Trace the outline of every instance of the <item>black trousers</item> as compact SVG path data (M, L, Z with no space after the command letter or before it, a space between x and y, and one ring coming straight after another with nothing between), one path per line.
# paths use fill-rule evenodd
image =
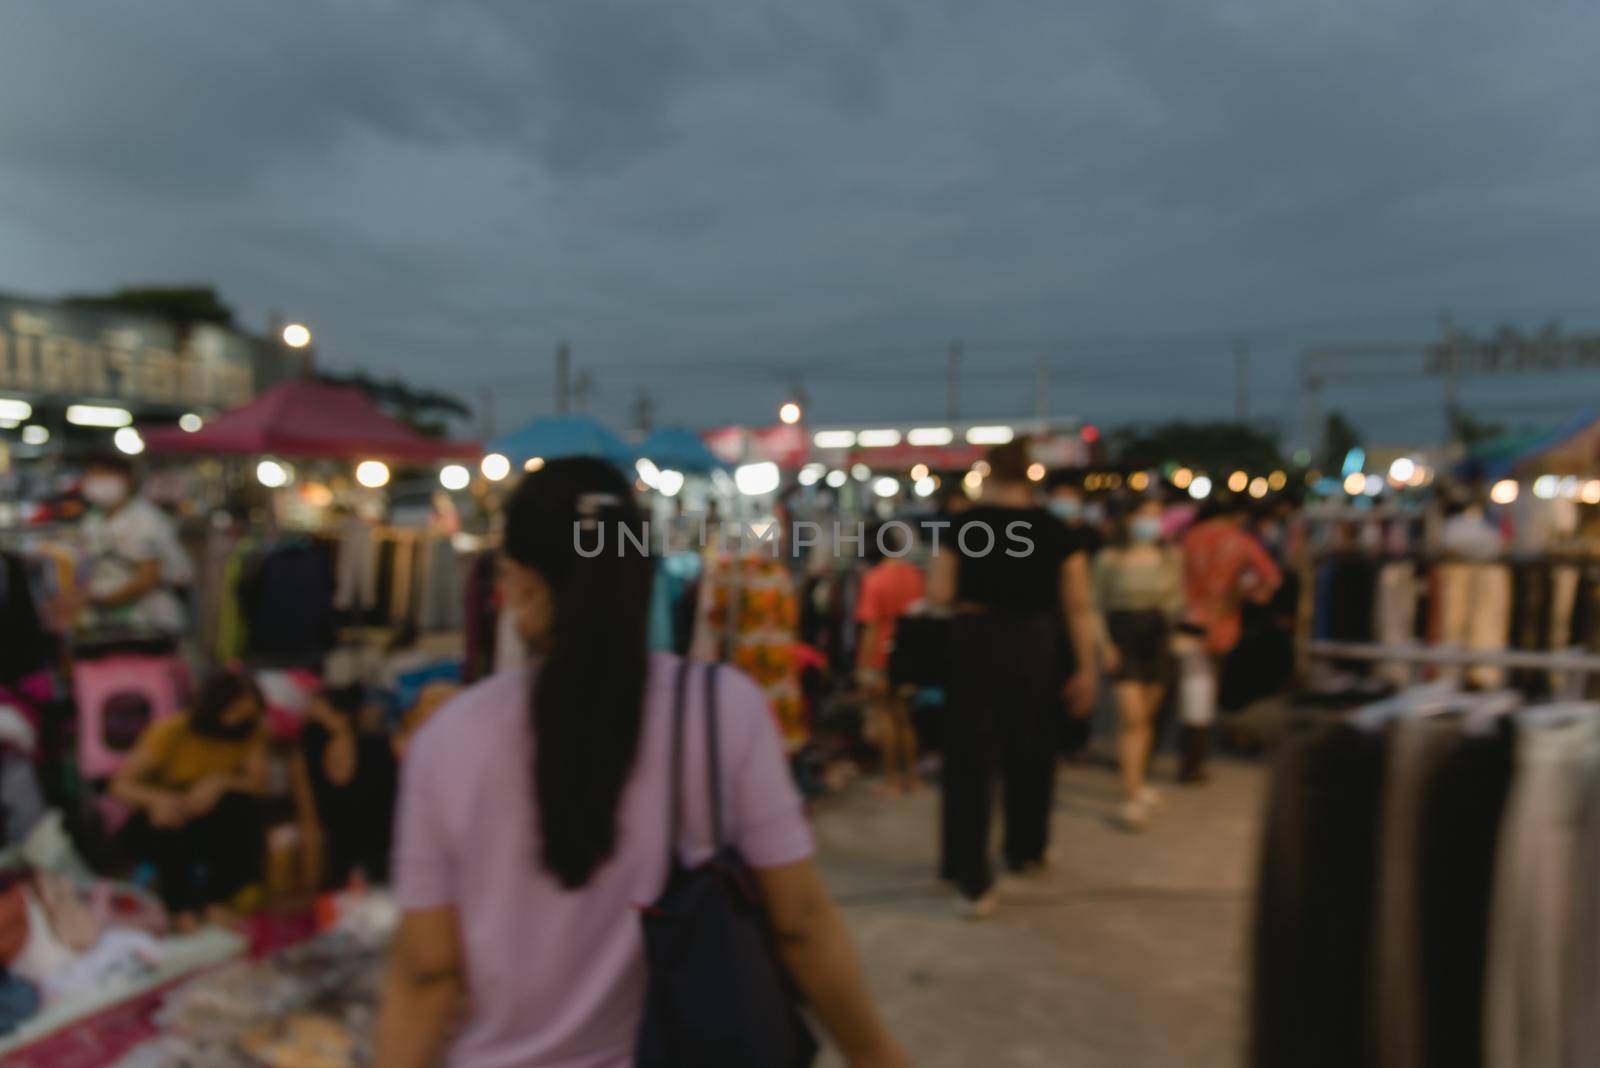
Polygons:
M1001 781L1004 816L1003 855L1014 869L1043 859L1049 838L1060 706L1056 699L1056 620L1052 615L959 615L952 623L952 666L943 757L941 877L954 883L969 899L983 896L993 883L989 849L989 832L996 777Z
M1385 753L1383 737L1335 724L1313 726L1287 737L1276 756L1269 787L1253 934L1252 1019L1249 1064L1257 1068L1348 1068L1367 1064L1374 892L1377 875Z
M258 801L239 794L228 794L207 814L179 828L155 828L142 811L129 822L126 833L133 856L151 862L157 870L159 893L167 909L172 913L192 911L226 900L260 877L264 846L263 825Z

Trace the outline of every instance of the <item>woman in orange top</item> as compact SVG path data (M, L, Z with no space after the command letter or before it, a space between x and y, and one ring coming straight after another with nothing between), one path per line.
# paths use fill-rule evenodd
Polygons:
M901 558L909 548L903 530L893 525L881 528L870 544L880 559L863 576L856 616L863 629L858 639L857 680L874 719L882 754L884 791L891 794L909 793L916 789L917 738L910 717L905 694L896 691L888 677L888 662L898 621L917 602L925 598L926 584L922 569Z

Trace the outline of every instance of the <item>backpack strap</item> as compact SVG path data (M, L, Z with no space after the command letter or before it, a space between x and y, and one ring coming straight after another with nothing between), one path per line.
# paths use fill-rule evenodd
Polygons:
M704 696L706 727L706 747L710 810L714 850L719 854L726 846L723 823L719 754L717 677L719 664L715 661L705 664L704 677Z
M680 660L676 676L674 698L668 814L668 845L670 861L670 871L675 872L681 869L682 863L679 847L679 835L681 823L681 795L683 732L687 686L690 668L687 658Z

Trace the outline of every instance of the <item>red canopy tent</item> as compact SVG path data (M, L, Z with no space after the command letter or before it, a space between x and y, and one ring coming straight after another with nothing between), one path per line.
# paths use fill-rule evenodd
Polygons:
M214 454L221 453L271 455L283 457L343 459L380 458L426 462L454 458L474 458L481 454L479 443L429 439L381 411L369 396L357 388L330 385L310 380L294 380L280 384L245 405L216 415L197 432L190 433L171 426L142 432L148 448L153 452Z

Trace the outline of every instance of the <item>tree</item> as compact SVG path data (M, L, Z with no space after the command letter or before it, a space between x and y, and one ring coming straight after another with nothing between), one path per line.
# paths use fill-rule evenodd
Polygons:
M1501 436L1507 431L1503 424L1493 423L1474 417L1459 405L1452 405L1449 414L1449 423L1452 439L1469 451L1478 444Z
M1252 472L1264 472L1284 466L1278 444L1273 435L1247 423L1231 422L1187 423L1181 421L1116 432L1109 450L1122 466L1130 468L1156 468L1172 461L1210 472L1227 472L1240 469Z
M235 322L235 311L224 302L214 288L206 286L123 287L110 294L77 294L64 297L62 303L70 306L126 312L157 317L180 323L207 323L232 328Z
M469 418L472 410L460 399L442 391L421 389L409 385L396 378L378 379L363 371L345 375L324 372L317 376L320 380L331 385L348 386L360 389L394 416L420 432L435 437L443 437L446 431L446 419L450 416Z
M1326 471L1336 471L1340 470L1349 451L1361 446L1361 439L1358 431L1342 412L1334 411L1328 414L1325 424L1323 439L1323 447L1320 465Z

